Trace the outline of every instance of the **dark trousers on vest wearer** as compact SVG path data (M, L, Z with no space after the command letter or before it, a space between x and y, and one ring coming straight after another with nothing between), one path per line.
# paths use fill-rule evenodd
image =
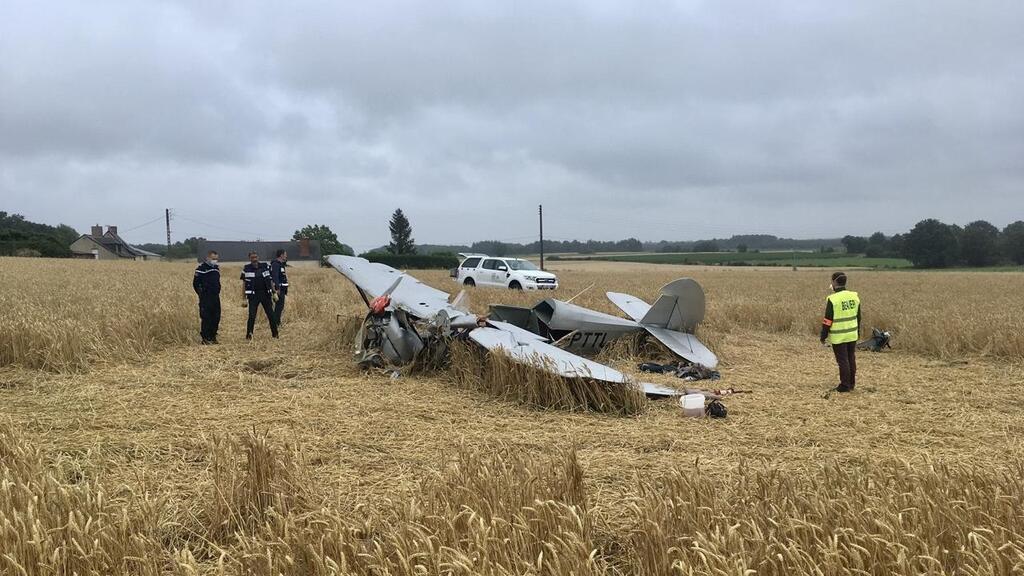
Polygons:
M203 341L212 341L216 339L218 331L221 314L221 305L219 295L214 294L201 296L199 302L199 311L201 322L201 327L200 334Z
M856 382L856 342L849 342L841 344L834 344L832 347L839 370L840 376L840 389L853 390Z
M272 307L272 300L270 292L258 292L260 293L247 295L248 303L248 315L246 335L248 337L252 335L258 308L262 307L267 317L271 330L273 336L277 338L278 332L277 324Z
M278 295L278 299L274 307L274 314L277 325L280 326L286 299L286 293L282 291Z

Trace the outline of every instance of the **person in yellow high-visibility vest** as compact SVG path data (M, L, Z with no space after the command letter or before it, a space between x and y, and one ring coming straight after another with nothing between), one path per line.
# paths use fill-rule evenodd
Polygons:
M834 389L839 392L849 392L854 390L856 382L856 361L855 354L859 331L861 315L861 302L858 294L847 289L847 276L841 272L832 273L831 287L834 292L828 296L820 337L822 344L831 344L840 373L840 384Z

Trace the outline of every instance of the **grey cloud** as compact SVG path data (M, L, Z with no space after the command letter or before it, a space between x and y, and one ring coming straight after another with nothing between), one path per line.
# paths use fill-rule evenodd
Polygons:
M550 206L552 233L564 237L686 238L759 231L799 236L898 231L929 215L955 221L985 217L1000 225L1012 219L1024 175L1024 66L1019 28L1024 4L999 0L969 5L950 1L820 3L680 2L529 2L219 3L195 2L16 3L0 25L0 189L8 209L84 227L95 219L144 222L167 203L198 220L202 213L236 225L210 230L182 218L181 234L235 234L257 228L263 236L284 235L310 221L327 221L358 247L378 246L386 238L385 216L397 205L406 209L420 241L461 242L488 237L515 238L531 231L537 202ZM853 227L836 230L827 223L838 206L855 206L862 217ZM92 213L67 208L85 199Z
M3 25L0 53L7 55L0 65L0 150L12 155L53 154L81 158L125 155L188 161L244 161L253 142L267 129L267 120L242 82L232 75L232 63L219 60L228 51L217 42L190 29L188 15L156 4L69 4L57 9L35 8L23 3Z

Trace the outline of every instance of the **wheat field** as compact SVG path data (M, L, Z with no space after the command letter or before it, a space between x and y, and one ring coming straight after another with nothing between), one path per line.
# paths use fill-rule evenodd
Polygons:
M674 403L645 401L622 414L589 411L583 405L544 410L531 401L547 384L522 373L495 389L487 375L508 373L499 362L477 365L469 352L450 370L361 374L350 360L353 325L365 306L335 271L295 268L281 340L271 341L264 320L247 343L236 267L225 266L221 346L200 347L190 264L0 259L0 271L20 282L0 295L4 318L0 350L0 574L961 574L1024 574L1024 339L1010 312L1020 307L1020 273L848 272L865 303L866 324L894 332L894 351L860 355L857 393L824 396L836 378L831 355L817 344L816 332L830 272L657 266L604 263L558 263L562 299L616 314L604 291L628 292L652 301L661 285L683 275L697 278L708 292L708 317L699 334L722 358L722 385L754 392L726 399L730 417L721 421L684 419ZM538 296L480 289L469 292L472 309L482 313L489 302L531 305ZM602 359L631 374L650 351L621 345L605 352ZM416 276L448 292L456 289L441 271Z

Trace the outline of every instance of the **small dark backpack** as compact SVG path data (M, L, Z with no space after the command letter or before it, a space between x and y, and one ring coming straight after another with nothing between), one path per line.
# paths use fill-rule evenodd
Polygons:
M718 400L713 400L705 407L705 411L708 416L712 418L727 418L727 410L724 404L723 404Z

